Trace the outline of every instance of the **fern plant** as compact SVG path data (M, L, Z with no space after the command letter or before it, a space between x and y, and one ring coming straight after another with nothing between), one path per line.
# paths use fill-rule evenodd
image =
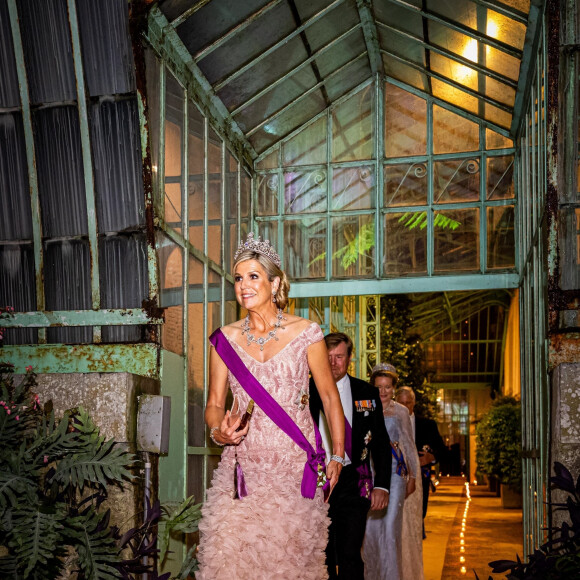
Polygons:
M39 404L38 398L32 391L35 384L35 375L29 367L22 381L14 382L12 365L0 362L0 547L0 578L55 579L65 570L67 557L72 555L73 565L79 579L114 579L144 570L137 558L126 559L122 556L123 544L118 528L109 525L109 512L99 508L107 496L107 488L133 479L131 468L135 460L133 455L103 437L84 409L68 410L59 422L52 412L45 415Z

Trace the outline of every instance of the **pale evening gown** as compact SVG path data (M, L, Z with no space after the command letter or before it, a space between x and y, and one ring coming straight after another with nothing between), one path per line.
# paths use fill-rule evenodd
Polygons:
M404 545L407 541L403 533L403 512L405 504L417 491L405 500L407 480L401 475L397 474L397 461L393 458L391 465L391 480L388 507L382 511L369 511L363 548L363 557L365 564L364 580L399 580L408 576L404 572L406 565L403 555ZM412 427L408 408L392 400L384 410L385 425L392 444L396 444L402 450L409 473L418 479L420 488L419 459L415 448Z
M403 512L403 531L402 535L403 561L403 566L401 580L424 580L423 559L423 554L422 550L423 542L422 534L423 530L423 503L422 480L420 473L417 472L415 492L406 499ZM414 439L414 429L413 432L413 437L407 450L405 443L403 450L405 457L412 456L416 457L417 465L419 465L419 459Z
M328 504L324 503L322 491L318 488L314 499L301 497L301 483L307 454L272 422L256 404L247 436L237 448L238 461L243 469L248 495L240 499L233 499L234 483L234 446L225 447L203 507L200 525L199 570L196 574L197 580L269 580L276 578L303 580L328 579L324 552L328 538ZM228 339L249 370L298 425L313 447L316 448L314 427L308 404L301 408L299 402L301 389L308 393L309 373L307 350L310 345L324 339L320 327L313 323L274 356L263 364L257 361L232 340ZM242 410L246 408L249 397L230 371L228 378L232 393L240 397Z

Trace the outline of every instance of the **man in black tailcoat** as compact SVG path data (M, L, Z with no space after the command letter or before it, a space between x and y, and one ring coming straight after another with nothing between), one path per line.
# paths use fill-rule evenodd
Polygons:
M366 382L353 377L347 374L353 347L351 339L344 333L332 333L325 337L332 373L337 385L346 419L351 427L351 440L347 441L349 429L347 424L345 435L345 463L338 482L329 499L329 516L331 520L326 557L330 579L351 580L364 580L364 566L361 555L361 550L365 532L367 512L371 509L382 510L388 505L391 468L390 441L385 426L380 398L376 389ZM309 404L313 418L321 427L321 432L325 432L322 404L316 388L311 379ZM370 462L372 457L375 472L373 489Z

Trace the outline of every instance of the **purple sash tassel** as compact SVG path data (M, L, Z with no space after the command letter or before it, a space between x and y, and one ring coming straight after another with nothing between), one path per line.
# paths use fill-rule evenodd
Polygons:
M235 490L234 495L234 499L240 499L248 495L243 472L242 468L238 461L236 456L234 475L234 486Z
M265 389L247 368L221 330L217 329L210 337L210 341L226 365L244 389L267 416L301 448L306 452L307 458L301 484L301 493L304 498L314 499L317 487L322 487L323 491L327 491L329 484L325 475L325 454L320 433L314 422L314 428L316 440L316 451L312 446L300 429L287 413Z

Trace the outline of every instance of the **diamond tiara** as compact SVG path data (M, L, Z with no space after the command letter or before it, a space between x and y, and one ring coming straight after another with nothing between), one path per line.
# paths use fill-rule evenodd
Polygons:
M234 262L238 260L239 255L246 251L252 251L263 255L275 264L279 269L281 266L281 260L278 254L270 244L269 240L261 240L260 236L256 239L254 239L254 233L250 232L245 241L241 241L234 256Z
M392 365L388 363L379 363L372 369L371 374L373 374L380 371L393 374L398 377L398 374L395 367Z

